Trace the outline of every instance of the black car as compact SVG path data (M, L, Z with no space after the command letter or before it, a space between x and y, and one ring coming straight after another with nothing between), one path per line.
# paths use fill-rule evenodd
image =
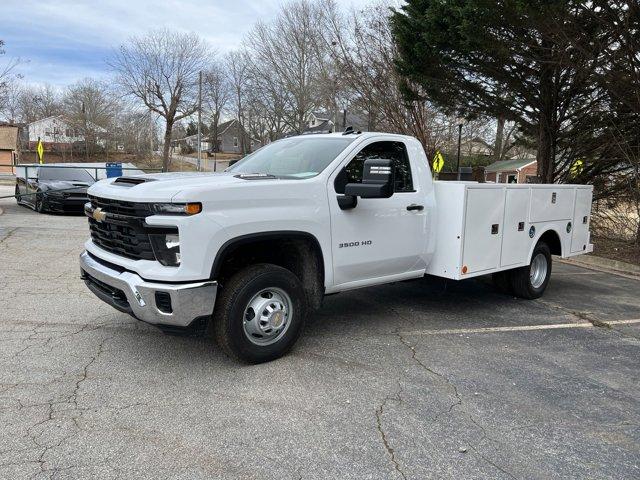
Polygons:
M56 166L41 165L24 168L28 175L16 176L16 198L19 205L26 205L39 212L49 211L54 212L83 212L84 203L88 202L87 193L87 187L96 182L94 177L83 168L78 168L67 166Z

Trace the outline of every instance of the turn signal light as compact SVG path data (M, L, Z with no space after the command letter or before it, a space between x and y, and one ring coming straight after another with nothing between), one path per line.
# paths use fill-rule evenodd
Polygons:
M467 273L468 269L466 265L465 264L462 268L462 273L465 274Z
M200 213L202 210L202 204L200 203L187 203L185 206L185 213L188 215L192 215Z

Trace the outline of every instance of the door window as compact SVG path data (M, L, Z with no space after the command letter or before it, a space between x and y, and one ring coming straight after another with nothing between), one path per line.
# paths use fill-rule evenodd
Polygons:
M337 176L334 183L335 191L340 194L344 194L346 183L362 183L363 165L365 160L372 159L387 159L393 161L395 177L394 193L410 192L414 192L410 164L406 148L403 142L382 141L373 143L366 146L351 160L347 166L343 168Z

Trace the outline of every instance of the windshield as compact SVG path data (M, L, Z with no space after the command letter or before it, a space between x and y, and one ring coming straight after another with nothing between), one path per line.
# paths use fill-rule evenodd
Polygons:
M250 174L265 174L288 178L307 178L315 176L323 170L353 141L355 137L322 137L300 136L276 141L258 150L254 153L246 157L227 170L231 172Z
M85 169L79 168L57 167L40 167L38 177L42 180L71 181L77 181L87 183L93 183L94 179Z

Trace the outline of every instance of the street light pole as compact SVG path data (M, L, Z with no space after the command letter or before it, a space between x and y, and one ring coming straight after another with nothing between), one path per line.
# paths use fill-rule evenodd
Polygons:
M457 156L457 178L458 182L461 179L460 168L461 144L462 123L458 123L458 135Z

